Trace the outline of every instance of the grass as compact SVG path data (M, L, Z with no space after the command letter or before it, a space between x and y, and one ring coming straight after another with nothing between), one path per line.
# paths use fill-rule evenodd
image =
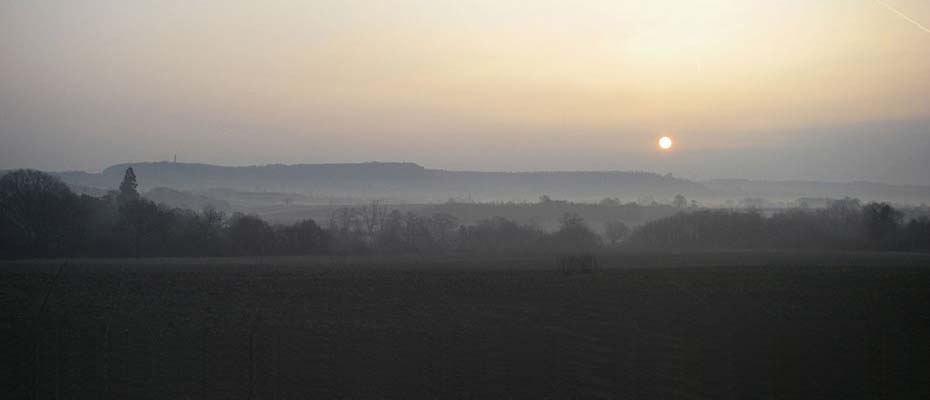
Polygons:
M74 260L58 279L41 315L36 312L60 263L53 261L0 263L0 305L3 311L3 386L13 398L171 398L175 399L442 398L927 398L930 362L930 256L909 254L754 252L650 253L599 254L600 271L565 276L552 256L512 257L344 257L104 260Z

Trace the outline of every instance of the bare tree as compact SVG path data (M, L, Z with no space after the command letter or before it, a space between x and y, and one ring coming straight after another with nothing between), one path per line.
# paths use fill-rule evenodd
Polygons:
M435 213L428 219L428 229L433 241L440 248L437 250L446 250L451 249L454 245L455 232L458 225L458 219L453 215L445 213Z
M618 220L613 220L605 222L605 235L611 245L615 245L619 241L623 239L630 233L630 229L627 225L622 222Z
M365 235L366 241L371 242L382 228L388 213L387 206L377 200L373 200L368 206L364 206L359 209L359 213L364 230L363 234Z

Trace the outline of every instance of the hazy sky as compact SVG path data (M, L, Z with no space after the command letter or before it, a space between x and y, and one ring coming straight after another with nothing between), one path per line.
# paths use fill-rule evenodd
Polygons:
M930 33L916 24L930 25L930 2L923 0L887 0L913 22L874 0L660 0L516 1L498 0L168 1L96 0L80 1L0 0L0 168L98 169L117 162L171 159L237 165L245 164L362 161L414 161L430 167L460 169L645 169L696 177L728 172L753 159L726 156L818 145L827 137L839 148L872 140L890 149L930 143ZM872 164L910 175L896 180L888 171L875 176L853 164L841 174L823 175L813 160L810 169L785 176L763 171L748 177L857 179L876 178L921 183L917 168L930 167L929 156L912 155L911 166L896 165L894 152L875 155ZM672 154L657 154L654 141L661 133L676 137L678 146ZM862 125L875 131L863 140Z

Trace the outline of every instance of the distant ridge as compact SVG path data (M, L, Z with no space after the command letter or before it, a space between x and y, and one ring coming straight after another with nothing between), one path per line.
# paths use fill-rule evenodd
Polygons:
M383 162L241 166L221 166L197 163L144 162L113 165L98 173L72 171L55 173L67 183L86 192L116 188L126 168L133 167L144 190L160 187L193 191L220 188L251 192L284 192L360 198L384 198L414 202L441 202L451 198L487 201L534 200L543 194L553 198L588 201L610 196L628 200L654 199L663 203L678 194L701 200L739 199L753 197L781 200L795 200L801 198L826 198L855 197L863 199L915 203L930 203L930 186L896 185L872 182L769 181L736 179L695 181L648 172L628 171L551 171L529 172L489 172L430 169L410 162Z
M533 199L545 194L556 198L592 198L617 195L668 197L681 193L696 195L709 193L703 185L683 179L645 172L605 171L579 172L556 171L546 172L486 172L428 169L414 163L369 162L364 163L273 165L232 167L190 163L149 162L114 165L97 174L82 172L63 172L57 174L69 184L91 187L112 188L118 184L126 168L133 167L143 188L164 187L185 190L201 190L211 188L227 188L246 191L260 191L314 193L330 195L434 201L465 197L488 200Z

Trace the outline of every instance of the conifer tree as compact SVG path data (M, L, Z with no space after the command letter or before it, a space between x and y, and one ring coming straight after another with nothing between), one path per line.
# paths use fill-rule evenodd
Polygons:
M135 173L132 167L129 167L126 171L122 182L119 188L119 202L123 204L140 199L140 195L137 189L138 186Z

